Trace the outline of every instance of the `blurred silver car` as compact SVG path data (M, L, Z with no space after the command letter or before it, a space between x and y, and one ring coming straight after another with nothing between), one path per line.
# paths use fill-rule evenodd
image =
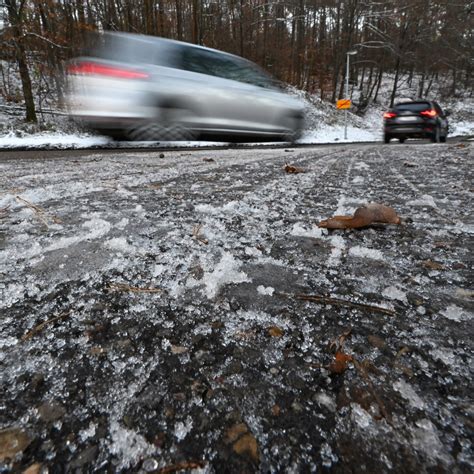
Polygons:
M67 100L70 117L106 135L135 140L176 140L205 139L235 141L277 140L294 141L300 136L304 122L303 104L286 93L279 83L255 64L240 57L212 49L172 40L141 35L108 32L98 36L98 42L88 56L76 58L68 66L68 87Z

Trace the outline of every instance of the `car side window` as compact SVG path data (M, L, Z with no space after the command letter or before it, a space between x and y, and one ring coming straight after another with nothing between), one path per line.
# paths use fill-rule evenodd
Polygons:
M198 48L189 47L183 49L182 60L184 69L190 71L214 76L262 87L272 87L272 83L269 77L246 61L222 54L216 53L212 51L202 50Z

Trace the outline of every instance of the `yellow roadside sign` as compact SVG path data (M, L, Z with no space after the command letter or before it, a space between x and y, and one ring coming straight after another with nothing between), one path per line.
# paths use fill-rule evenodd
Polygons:
M342 100L338 100L336 105L337 109L349 109L351 106L351 100L349 99L340 99Z

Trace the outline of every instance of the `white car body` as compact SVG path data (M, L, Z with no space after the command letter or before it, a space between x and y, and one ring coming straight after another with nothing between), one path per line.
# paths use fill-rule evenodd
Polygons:
M135 139L177 139L206 138L242 141L269 140L295 141L303 128L304 104L283 91L277 81L251 62L237 56L208 48L162 38L122 33L104 33L101 37L102 46L96 47L91 55L75 59L69 66L67 103L71 117L105 134Z

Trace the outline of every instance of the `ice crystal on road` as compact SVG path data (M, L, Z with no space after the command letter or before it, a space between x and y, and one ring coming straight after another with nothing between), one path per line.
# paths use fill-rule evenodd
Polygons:
M140 471L151 465L158 470L190 461L200 462L206 472L302 472L327 468L343 471L362 465L369 472L471 471L472 465L467 409L472 397L472 234L472 146L416 144L293 149L290 162L306 172L292 175L282 172L289 155L275 149L129 153L80 153L82 155L2 160L0 208L9 207L0 219L0 359L2 383L1 430L16 426L28 433L32 442L21 458L0 464L1 471L23 472L35 462L52 471ZM350 213L367 202L385 203L405 219L402 225L336 230L319 229L316 224L327 216Z

